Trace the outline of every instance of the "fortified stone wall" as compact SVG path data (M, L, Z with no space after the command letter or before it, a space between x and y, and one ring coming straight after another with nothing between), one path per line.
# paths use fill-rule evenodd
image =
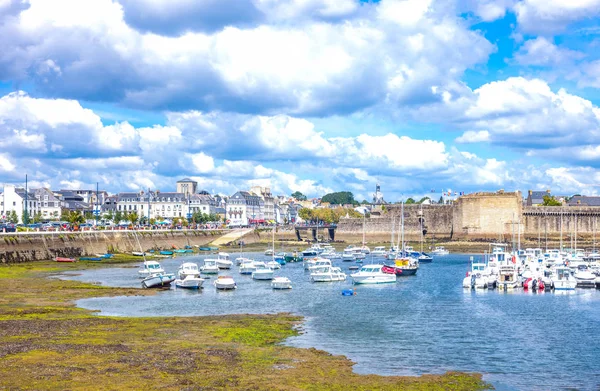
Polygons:
M524 235L529 238L548 237L556 238L560 236L562 224L563 238L568 238L577 234L578 237L590 238L597 234L600 224L600 207L526 207L524 210L522 220Z
M495 193L475 193L459 197L453 206L453 216L454 238L487 238L492 239L504 234L510 234L513 230L513 223L515 232L518 228L518 222L522 212L522 197L520 192L507 192L499 191Z
M126 252L139 251L140 247L144 250L155 248L181 248L186 245L204 245L214 240L225 232L219 230L207 231L176 231L150 231L137 233L137 239L133 232L125 231L70 232L39 233L33 234L14 234L8 233L0 235L0 263L13 263L17 262L50 260L57 256L68 257L86 256L111 251Z

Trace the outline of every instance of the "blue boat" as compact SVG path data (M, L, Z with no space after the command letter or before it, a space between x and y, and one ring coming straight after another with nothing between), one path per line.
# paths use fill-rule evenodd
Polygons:
M187 245L183 247L185 248L183 249L191 249L193 248L189 245Z
M113 257L113 254L107 254L109 253L101 255L99 257L104 259L108 259Z
M105 258L97 257L80 257L79 260L82 261L100 261Z
M173 255L173 251L163 250L164 251L160 251L160 255Z
M186 253L187 251L182 249L178 249L173 251L176 253ZM162 255L162 252L161 253Z
M342 295L345 296L351 296L355 295L355 291L351 289L346 289L342 290Z
M277 253L279 254L275 255L273 259L281 265L286 265L286 259L285 261L286 253Z

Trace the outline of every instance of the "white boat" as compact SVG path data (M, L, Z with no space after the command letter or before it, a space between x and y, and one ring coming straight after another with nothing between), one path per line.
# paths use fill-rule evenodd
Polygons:
M467 273L466 277L463 280L463 288L476 289L484 289L488 288L488 281L485 275L486 273L486 263L477 263L473 262L471 266L471 271Z
M255 263L254 261L250 259L244 258L241 263L239 269L239 273L243 275L249 275L253 273L256 269Z
M314 257L310 258L304 258L303 261L303 265L305 270L309 270L310 267L315 265L317 261L318 261L324 258L317 257Z
M442 246L436 246L430 253L433 255L437 255L439 256L444 255L448 255L449 253L449 251L444 248L446 247Z
M270 249L265 250L264 253L265 256L270 256L274 255L274 250L270 248Z
M341 268L337 267L328 266L324 266L315 269L311 271L310 277L313 282L325 282L344 281L346 278L346 274L342 272Z
M308 271L311 272L317 269L319 269L325 267L330 267L333 265L332 264L331 260L327 259L321 259L323 258L315 260L314 264L308 267Z
M145 256L145 253L143 252L137 252L136 251L132 252L132 255L135 256Z
M365 253L360 249L362 248L355 248L354 250L354 254L353 254L355 259L358 260L367 258L366 257L366 253Z
M347 248L343 250L342 257L342 261L352 261L356 260L354 248Z
M302 250L302 255L306 257L317 256L321 254L324 250L318 243L311 246L311 247L303 251Z
M362 245L364 246L360 247L360 251L364 254L370 254L371 252L370 248L366 245Z
M236 289L237 287L233 277L229 276L219 276L213 283L213 285L217 288L215 289L223 290L227 290Z
M286 277L275 277L272 281L270 286L274 289L292 289L292 285L290 279Z
M239 257L235 259L235 262L236 266L240 266L243 262L248 261L252 261L248 258L244 257Z
M204 264L200 269L202 274L218 274L219 268L217 264L217 260L215 259L204 259Z
M578 270L574 275L574 277L577 282L577 287L586 288L594 288L595 286L596 275L586 270Z
M386 255L387 253L385 246L376 246L372 252L371 250L371 255L376 256L382 257Z
M351 274L352 279L354 284L372 284L391 283L396 282L396 276L393 274L388 274L383 272L382 269L383 265L375 264L363 266L357 273Z
M519 288L519 282L517 268L515 264L504 264L499 266L497 282L498 289L507 291L512 290Z
M572 272L568 267L562 266L558 266L554 268L553 273L551 277L553 285L555 290L574 290L577 285L577 280L573 277Z
M233 262L230 260L230 256L228 253L220 252L218 254L217 260L216 262L219 269L229 269L233 266Z
M273 260L266 263L266 265L270 268L274 270L281 269L281 264L278 262Z
M143 279L141 283L142 287L145 288L162 287L169 286L176 279L175 274L171 273L155 273Z
M256 262L254 263L255 269L252 273L252 278L256 280L272 280L274 274L273 269L269 268L264 262Z
M197 264L189 262L187 263L183 263L178 270L177 274L177 278L175 281L175 286L179 288L196 289L201 288L205 280L200 277L200 271Z
M164 273L165 271L157 261L144 261L142 265L142 269L138 270L138 274L140 278L145 278L153 274L157 274Z

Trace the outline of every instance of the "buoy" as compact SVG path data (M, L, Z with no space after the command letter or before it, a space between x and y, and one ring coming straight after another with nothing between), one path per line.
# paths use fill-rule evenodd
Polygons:
M356 292L354 290L350 289L345 289L343 290L342 291L342 295L345 296L352 296L356 294Z

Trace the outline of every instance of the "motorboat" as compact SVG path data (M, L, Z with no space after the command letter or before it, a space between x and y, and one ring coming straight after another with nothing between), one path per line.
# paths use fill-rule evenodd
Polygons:
M219 268L217 264L217 260L215 259L205 259L203 265L200 269L202 274L218 274Z
M330 267L333 265L332 264L331 260L327 259L317 259L314 264L308 267L309 272L311 272L317 269L325 267Z
M463 280L463 288L478 289L484 289L488 288L488 281L485 275L486 273L486 264L479 262L473 262L471 265L471 271L468 272Z
M218 277L213 283L216 289L221 290L230 290L238 288L232 276L218 276Z
M556 266L553 271L552 276L552 282L555 290L574 290L577 285L577 281L572 274L572 272L569 267L563 266Z
M140 278L145 278L153 274L160 274L165 272L165 271L157 261L144 261L142 265L142 267L138 272L138 274Z
M216 263L219 269L229 269L233 266L233 262L230 260L230 256L228 253L220 252L219 251L217 258Z
M362 248L355 248L354 251L354 258L357 260L361 260L365 259L367 254L360 249Z
M179 279L183 279L188 276L199 276L200 272L200 268L199 270L197 263L187 262L182 264L179 268L177 272L177 276Z
M370 265L365 265L356 273L350 275L352 279L354 284L371 284L392 283L396 281L396 276L393 274L384 273L382 269L384 265L376 264L372 264Z
M302 256L309 257L313 256L317 256L321 254L323 252L323 248L318 244L314 244L314 245L307 249L302 252Z
M235 259L235 262L236 266L240 266L244 261L248 261L251 259L244 257L239 257Z
M541 278L532 278L530 277L525 280L523 284L523 288L524 290L533 291L538 290L542 291L545 290L545 284Z
M279 252L281 253L278 253L273 256L273 260L279 264L281 266L286 264L287 263L286 261L287 253L283 252Z
M371 255L377 257L382 257L386 255L387 253L385 246L376 246L372 252L371 250Z
M274 260L268 262L266 262L266 265L273 270L281 269L281 264L278 262Z
M360 247L360 251L364 254L370 254L371 252L370 248L366 245L364 244Z
M252 273L252 278L256 280L272 280L274 274L273 269L269 268L264 262L256 262L254 263L255 269Z
M145 256L145 253L143 252L137 252L136 251L132 252L132 255L135 256L143 256L141 257Z
M345 249L344 249L341 257L342 261L354 261L356 260L354 248L347 248Z
M433 260L433 258L429 255L425 253L420 253L420 254L417 258L420 264L421 263L431 263Z
M318 261L323 260L324 260L324 258L318 257L310 257L312 258L307 258L303 259L303 265L305 270L309 270L310 267L315 265Z
M344 281L346 278L346 274L342 272L341 267L324 266L320 266L322 267L317 267L311 271L310 277L311 281L316 282L325 282Z
M515 264L504 264L499 266L499 270L497 279L497 283L498 289L507 291L512 290L519 288L519 282L517 268Z
M292 284L290 279L286 277L274 277L271 283L271 287L274 289L292 289Z
M449 251L443 246L436 246L431 252L432 255L441 256L450 254L449 253Z
M254 261L250 259L244 258L244 259L240 265L239 269L239 273L243 275L249 275L253 273L256 269L255 263Z
M142 288L146 288L165 287L170 285L176 278L174 273L154 273L144 278L141 282Z
M175 285L177 288L194 289L198 289L202 288L202 286L205 280L198 275L194 276L195 275L186 275L183 279L179 278L178 277L175 281Z
M396 275L401 276L408 276L415 275L417 272L419 267L419 263L417 259L413 257L401 257L394 260L394 266L396 270L401 272L399 273L395 273Z
M576 272L573 276L577 282L577 287L584 288L594 288L595 286L596 275L587 270L587 268L582 268Z
M266 256L272 256L274 254L274 250L271 248L270 248L266 250L265 249L264 254Z

